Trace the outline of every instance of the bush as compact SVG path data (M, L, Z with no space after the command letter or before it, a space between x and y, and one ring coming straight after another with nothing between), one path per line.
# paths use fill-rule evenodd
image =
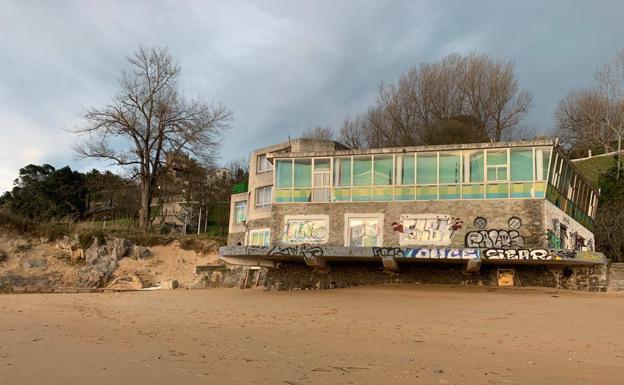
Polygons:
M34 233L37 229L37 224L34 222L28 219L12 213L4 209L0 209L0 227L6 230L15 232L24 233Z
M38 232L48 240L48 242L52 242L62 238L67 235L68 236L71 232L69 226L64 224L54 223L45 224L39 225Z

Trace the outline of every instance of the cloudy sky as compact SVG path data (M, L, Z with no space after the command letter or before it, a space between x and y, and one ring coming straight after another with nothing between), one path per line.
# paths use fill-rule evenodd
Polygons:
M49 163L58 168L68 164L82 171L106 165L74 159L71 147L76 139L65 130L81 124L76 115L85 107L104 105L115 92L117 76L126 65L124 57L141 45L167 46L182 67L181 84L184 93L222 102L236 114L220 155L223 161L245 157L251 149L294 137L305 128L318 125L339 126L344 118L362 112L373 102L378 84L396 79L402 71L421 62L434 60L452 52L465 53L475 51L516 60L518 81L533 94L534 106L524 123L542 132L552 128L555 105L567 91L590 84L595 69L613 58L624 45L623 1L335 1L114 1L0 0L0 191L10 189L19 168L29 163Z

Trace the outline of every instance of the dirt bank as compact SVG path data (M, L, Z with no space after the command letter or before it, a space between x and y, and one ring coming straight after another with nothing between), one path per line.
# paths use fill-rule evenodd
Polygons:
M325 291L271 292L252 290L224 289L92 294L0 295L0 364L3 384L109 384L113 383L158 384L620 384L624 364L624 297L612 294L597 294L537 289L446 288L413 285L345 289Z

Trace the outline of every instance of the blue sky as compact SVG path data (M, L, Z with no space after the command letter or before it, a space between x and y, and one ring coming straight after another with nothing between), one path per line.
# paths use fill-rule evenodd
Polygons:
M251 149L297 136L305 128L318 125L338 127L344 118L364 112L374 101L379 83L393 81L405 70L424 61L435 60L451 52L467 53L474 51L516 60L519 83L533 95L533 107L523 123L541 133L552 129L555 106L568 91L589 85L595 69L613 58L624 45L624 30L621 23L624 7L623 1L306 1L62 1L0 0L0 169L0 191L10 189L19 168L29 163L49 163L58 168L68 164L82 171L106 164L74 159L71 147L77 138L65 130L79 125L78 113L85 107L102 106L115 93L119 72L126 67L125 57L140 45L167 46L182 67L180 83L184 93L222 102L234 112L232 127L225 138L221 154L222 161L246 157Z

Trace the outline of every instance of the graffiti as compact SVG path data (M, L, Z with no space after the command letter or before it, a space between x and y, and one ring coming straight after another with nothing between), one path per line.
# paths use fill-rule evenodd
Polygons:
M424 247L420 248L409 248L387 247L373 247L373 255L377 257L413 258L416 259L480 259L480 250L467 248L463 249L453 248L428 248Z
M494 248L485 250L484 254L484 258L490 260L530 260L543 261L576 259L576 254L572 251L550 250L544 249L498 249Z
M282 242L287 243L326 243L328 240L329 231L328 233L328 219L326 216L321 218L313 217L309 218L303 217L290 218L286 217L285 220Z
M379 225L379 219L375 218L349 218L349 245L352 247L373 247L378 245L380 236Z
M587 239L582 236L579 231L570 231L567 229L572 227L569 219L564 217L561 221L557 218L551 218L551 226L546 231L546 235L548 247L552 249L592 251L594 250L593 239Z
M288 246L286 245L277 245L272 248L268 251L267 255L272 256L287 256L291 257L296 256L302 256L307 259L309 258L322 257L324 254L324 250L322 247L315 245L301 244L299 245Z
M550 260L554 259L547 249L498 249L494 248L485 250L484 254L484 258L490 260Z
M508 224L511 230L499 229L484 229L488 222L484 219L486 218L478 217L474 221L475 227L479 230L467 232L465 239L465 244L467 247L488 248L511 247L524 247L524 239L520 234L518 230L521 225L521 219L517 217L509 217Z
M455 218L448 215L424 214L416 215L402 215L400 223L394 222L391 224L394 231L399 233L399 245L417 245L421 244L432 245L450 245L453 233L457 230L462 228L463 223L459 218Z

